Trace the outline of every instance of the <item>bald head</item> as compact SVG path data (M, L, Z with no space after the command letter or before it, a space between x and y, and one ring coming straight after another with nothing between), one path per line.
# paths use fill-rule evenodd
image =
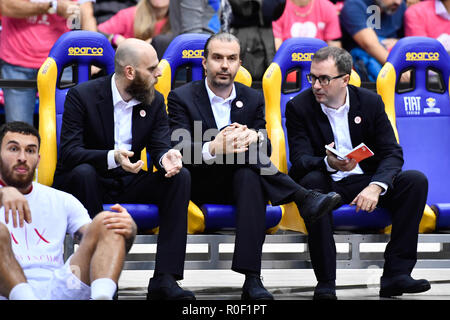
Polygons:
M136 69L140 61L146 56L156 57L157 56L156 52L153 47L149 43L139 39L132 38L128 38L121 43L118 47L116 51L115 58L115 71L117 75L122 76L124 75L124 68L127 66L131 66Z

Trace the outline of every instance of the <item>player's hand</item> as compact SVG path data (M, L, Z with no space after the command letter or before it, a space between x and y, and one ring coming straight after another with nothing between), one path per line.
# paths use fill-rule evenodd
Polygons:
M22 229L25 220L28 224L32 222L31 212L29 207L28 202L22 193L13 187L4 187L0 189L0 205L4 207L5 217L5 223L8 224L9 222L9 213L11 212L13 223L13 227L17 228L19 221L19 225Z
M121 235L125 237L125 239L133 239L137 231L137 227L133 219L126 209L119 204L115 204L110 208L114 211L110 211L108 215L104 218L103 223L107 229L111 229L116 233Z

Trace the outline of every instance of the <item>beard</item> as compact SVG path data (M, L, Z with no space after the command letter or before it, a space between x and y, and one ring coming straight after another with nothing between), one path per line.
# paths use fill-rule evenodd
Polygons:
M154 101L155 93L154 85L150 83L141 77L140 73L136 69L136 77L125 90L129 94L135 99L146 104L150 104Z
M20 189L25 189L31 185L36 167L36 164L32 169L26 164L21 163L13 166L11 171L7 169L9 168L5 168L3 161L0 161L0 172L2 179L6 184L7 186L11 186ZM19 175L15 174L15 170L14 169L19 166L25 167L30 171L25 175Z

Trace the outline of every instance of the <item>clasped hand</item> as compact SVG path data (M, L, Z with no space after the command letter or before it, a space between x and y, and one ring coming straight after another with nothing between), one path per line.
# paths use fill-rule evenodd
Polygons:
M246 125L242 125L238 123L233 123L221 131L210 144L210 150L211 155L224 154L237 153L241 153L247 151L249 147L249 145L258 141L258 135L256 131L249 129Z

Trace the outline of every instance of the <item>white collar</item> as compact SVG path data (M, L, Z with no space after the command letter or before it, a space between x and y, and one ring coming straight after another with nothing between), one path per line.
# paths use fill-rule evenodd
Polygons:
M205 85L208 95L211 105L213 104L213 100L220 99L218 100L224 102L233 101L236 97L236 92L234 82L233 84L232 91L229 97L225 99L216 95L209 87L207 82L207 78L205 78Z
M124 101L119 91L115 82L115 75L114 73L111 79L111 85L113 102L113 106L117 106L120 102L121 105L125 105L125 108L130 108L141 103L141 102L137 100L134 98L129 101L128 102Z

